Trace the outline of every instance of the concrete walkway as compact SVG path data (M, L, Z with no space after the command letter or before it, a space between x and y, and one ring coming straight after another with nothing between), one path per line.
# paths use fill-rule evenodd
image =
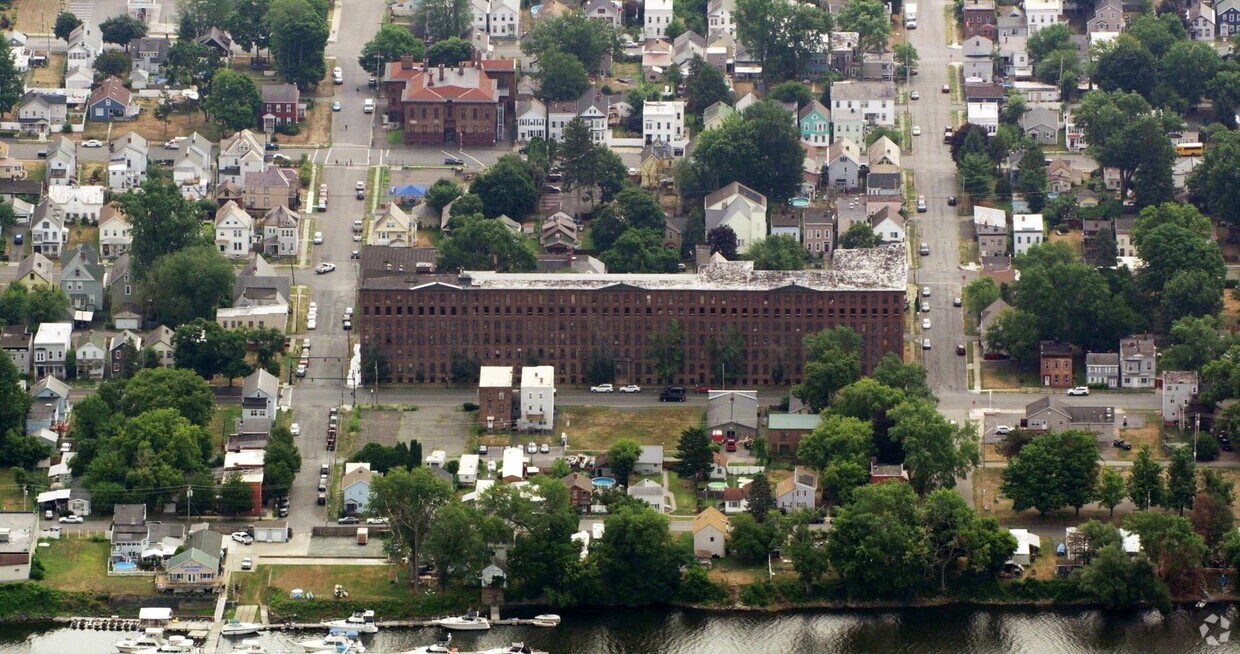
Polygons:
M669 474L667 470L662 470L662 487L664 495L665 513L673 513L677 510L675 497L673 493L669 492L670 483L669 478Z

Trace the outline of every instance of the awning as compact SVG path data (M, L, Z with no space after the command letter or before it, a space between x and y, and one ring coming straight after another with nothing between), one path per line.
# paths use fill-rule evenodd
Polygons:
M167 607L149 607L145 608L141 608L139 612L139 620L144 621L166 621L171 619L172 615L172 609Z
M426 192L424 188L416 185L408 184L390 188L390 194L394 197L424 197Z
M75 310L74 313L73 318L75 322L84 322L88 323L93 321L93 311L81 310Z
M50 502L68 500L70 497L71 489L60 489L39 493L36 498L36 502L39 504Z

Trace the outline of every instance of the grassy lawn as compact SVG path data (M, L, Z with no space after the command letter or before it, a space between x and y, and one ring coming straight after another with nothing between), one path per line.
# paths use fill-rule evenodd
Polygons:
M17 511L28 510L28 507L23 509L24 498L21 490L14 482L11 468L7 468L0 471L0 510L13 512Z
M240 407L227 406L229 407L216 407L212 420L209 426L215 451L222 451L229 434L235 426L235 420L241 417L241 411Z
M66 247L70 252L80 244L89 244L98 252L99 246L98 227L81 224L70 226L69 239Z
M57 88L61 86L65 68L66 56L62 53L48 53L47 64L41 67L32 68L30 75L30 84L35 87L52 88Z
M643 445L663 445L674 449L681 431L689 427L700 426L703 418L703 410L689 407L664 407L640 409L629 409L605 407L561 407L553 433L568 433L570 448L574 450L605 451L616 441L623 438L632 439Z
M1039 386L1037 373L1018 369L1011 361L988 361L983 363L982 372L983 389L1014 389Z
M318 598L331 599L335 584L342 584L354 601L378 600L398 600L408 598L408 569L403 566L386 565L372 566L274 565L260 565L251 573L241 572L232 578L240 584L240 604L257 604L261 602L265 591L269 588L282 595L297 587L312 593Z
M962 70L962 66L959 67L951 63L948 67L948 76L950 91L950 101L953 103L963 103L963 85L961 80Z
M386 135L386 140L388 145L399 146L404 144L404 130L397 129L399 130L389 130Z
M946 45L950 46L958 42L957 38L958 26L952 4L949 3L943 10L944 16L944 22L947 28L945 31L945 41Z
M1049 231L1049 241L1053 243L1056 242L1064 242L1069 246L1078 258L1083 258L1083 233L1072 229L1065 234L1060 234L1054 230Z
M39 181L41 182L46 180L46 164L42 161L23 161L23 165L26 172L26 180L33 181Z
M38 557L45 566L46 576L42 583L60 590L97 593L106 592L113 594L155 594L152 577L108 577L106 567L110 549L110 543L72 537L51 541L50 547L39 548Z
M203 113L199 111L171 113L166 124L155 117L155 108L158 104L158 98L138 101L142 109L133 121L112 123L87 121L82 139L118 139L131 132L136 132L151 142L162 142L172 136L187 135L197 131L209 140L216 141L220 138L221 130L219 126L204 119ZM109 125L113 128L109 137Z
M693 488L693 481L681 479L677 473L673 472L669 472L669 488L675 499L677 509L674 514L679 515L696 515L696 497Z

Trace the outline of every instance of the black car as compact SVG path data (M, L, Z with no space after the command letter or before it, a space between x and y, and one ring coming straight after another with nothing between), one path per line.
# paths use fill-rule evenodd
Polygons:
M1132 450L1132 445L1124 440L1122 439L1113 439L1112 443L1114 447L1128 451Z
M370 76L368 80L368 86L371 88L375 88L377 85L377 78L374 76Z
M527 146L523 146L518 149L518 153L523 155L527 155L529 152L529 147Z
M949 206L956 206L957 204L957 200L955 196L949 196L947 201Z
M462 166L466 164L462 159L449 157L444 159L444 165L457 166Z
M687 400L686 389L682 386L669 386L661 391L659 397L660 402L684 402Z
M280 146L279 143L273 141L269 142L265 145L265 150L269 151L273 151L280 150Z

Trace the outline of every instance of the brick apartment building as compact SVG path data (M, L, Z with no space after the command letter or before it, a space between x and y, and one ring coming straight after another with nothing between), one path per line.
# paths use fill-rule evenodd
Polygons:
M405 145L429 145L458 144L462 146L490 146L503 139L506 123L513 114L515 83L515 60L484 60L464 62L457 66L430 67L407 56L400 61L387 63L383 80L389 121L403 126Z
M712 263L689 275L551 275L468 272L457 274L391 275L388 271L361 272L358 333L363 346L377 345L391 364L393 382L444 382L450 380L453 357L465 356L482 366L524 365L533 359L554 367L558 384L586 384L591 362L601 359L615 363L615 383L656 384L655 363L646 352L650 334L661 333L672 319L680 322L686 335L684 368L674 381L683 384L710 383L716 376L707 343L732 326L744 337L741 371L728 371L742 385L800 382L804 354L802 342L804 335L840 325L850 326L863 338L862 365L867 374L886 352L901 353L907 264L903 249L837 250L828 270L754 271L751 262Z

